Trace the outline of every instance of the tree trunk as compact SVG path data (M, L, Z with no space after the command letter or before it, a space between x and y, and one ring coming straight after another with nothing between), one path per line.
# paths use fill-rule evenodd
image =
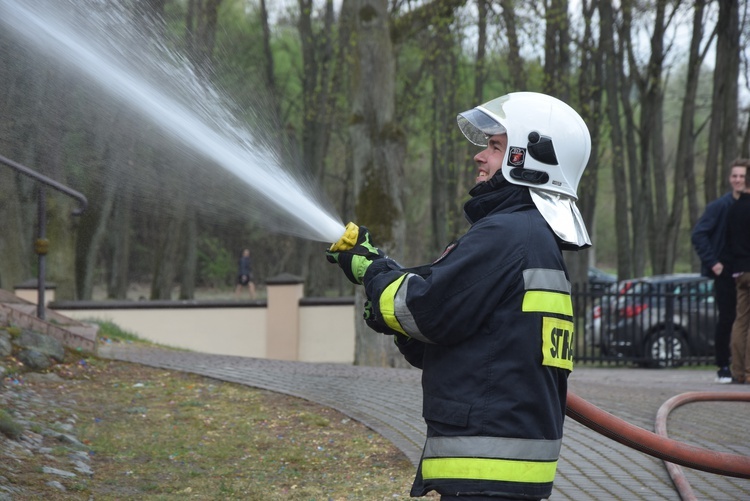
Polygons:
M314 9L312 0L298 0L300 9L298 27L302 48L303 65L302 74L302 128L301 132L302 162L301 167L315 186L322 186L325 172L325 163L333 127L333 117L336 100L341 91L340 70L343 60L337 51L333 36L335 19L332 0L326 1L322 25L316 33L313 24ZM321 245L310 242L300 247L299 261L303 267L303 275L309 277L306 283L306 294L311 295L322 295L325 291L324 268L327 264L320 253ZM315 273L311 271L316 269L321 273Z
M658 0L656 4L656 10L651 43L651 53L644 84L645 93L641 96L641 123L640 136L642 148L641 169L642 179L641 201L647 209L648 232L647 240L651 255L652 272L656 274L668 273L665 267L666 225L668 216L667 201L667 180L664 157L663 114L664 91L663 86L664 38L667 24L666 17L666 0Z
M503 22L508 40L508 64L512 88L517 91L523 90L527 88L527 77L524 62L520 53L520 43L517 31L518 19L515 12L515 0L500 0ZM487 0L480 0L480 22L484 16L486 19ZM475 103L480 104L483 99L478 99ZM481 9L485 9L484 13Z
M185 21L185 38L189 56L195 67L205 73L212 65L218 17L218 11L222 0L189 0Z
M398 256L403 246L405 231L402 197L403 161L405 150L405 139L399 125L394 122L395 100L395 60L391 41L386 0L352 0L344 3L342 10L342 22L352 22L353 53L350 80L351 117L349 121L349 134L353 166L356 221L370 229L376 242L391 255ZM390 338L373 332L365 326L362 316L362 289L357 287L357 321L355 363L361 365L405 365Z
M113 211L114 217L111 229L112 243L112 256L110 266L110 271L107 284L107 297L111 299L126 299L129 283L128 271L130 262L132 234L132 194L127 193L119 197Z
M24 238L29 232L24 227L22 207L19 195L18 183L20 175L3 165L0 165L0 219L3 228L0 234L0 288L10 290L16 285L31 277L31 272L28 258L31 254L30 241Z
M724 0L719 3L719 16L717 24L716 61L714 69L712 102L708 149L706 163L704 189L705 202L707 203L719 197L726 188L729 163L736 157L737 145L736 131L737 123L737 84L739 56L738 0Z
M634 87L643 87L632 43L633 32L632 17L633 4L632 0L622 2L622 24L619 34L619 92L620 104L624 118L625 140L625 147L620 153L626 155L628 183L619 187L629 186L630 218L622 231L628 231L631 235L632 240L631 255L629 259L630 266L623 278L627 278L644 275L647 253L647 216L648 210L640 204L642 186L640 181L642 176L639 149L639 144L636 138L636 134L639 129L636 123L636 113L631 95ZM626 62L630 71L626 71ZM623 209L627 210L627 203Z
M179 278L180 286L179 299L184 300L194 299L195 295L198 255L197 249L198 243L196 212L194 206L189 205L186 211L186 215L182 234L184 246L183 247L184 253L182 261L180 264L180 273Z
M185 215L187 202L185 198L189 192L189 174L181 176L170 176L162 175L158 178L160 198L164 202L169 201L170 208L167 203L160 203L153 214L149 215L150 241L153 251L153 267L150 300L171 299L177 273L183 260L182 230L186 219ZM156 152L153 161L154 168L157 165L162 172L170 172L175 160L165 157L162 152Z
M674 173L674 190L671 213L666 228L666 236L665 269L672 273L678 256L678 245L680 228L685 200L687 193L691 227L696 222L697 208L697 200L695 190L694 160L695 156L694 149L695 134L694 125L700 70L703 60L701 49L705 8L706 0L695 0L693 7L694 11L693 26L687 65L687 75L681 113Z
M427 253L436 257L455 236L462 215L456 202L457 177L462 173L454 167L456 155L455 150L456 82L455 69L457 65L454 55L454 42L450 27L451 19L443 18L431 41L434 47L431 51L433 92L431 144L431 197L430 210L432 233L432 245L427 249Z
M598 8L598 1L583 1L581 5L581 11L585 24L582 40L577 44L580 48L579 59L581 63L578 101L580 114L588 126L591 137L591 156L578 187L578 206L594 244L593 249L567 254L566 259L572 283L587 284L588 272L588 265L595 262L594 255L596 250L593 232L595 227L596 197L598 186L599 155L602 123L602 86L597 83L604 81L603 72L603 50L596 43L591 22Z
M569 85L570 71L568 0L547 0L545 15L545 36L544 87L545 93L556 96L565 102L569 102L570 92Z
M606 90L607 102L606 109L611 130L610 135L612 150L612 172L615 212L615 226L617 246L617 263L618 275L621 279L632 276L632 259L628 214L628 187L626 173L624 153L625 149L619 111L620 93L619 94L620 70L621 66L615 47L613 27L614 23L614 17L611 2L603 1L598 4L601 18L601 39L600 44L604 54L604 86Z

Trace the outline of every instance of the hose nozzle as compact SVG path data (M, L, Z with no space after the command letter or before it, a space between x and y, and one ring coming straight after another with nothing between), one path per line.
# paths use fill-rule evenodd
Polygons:
M337 242L333 243L329 249L330 252L337 252L350 250L356 245L359 233L359 227L355 223L350 222L346 225L344 234Z

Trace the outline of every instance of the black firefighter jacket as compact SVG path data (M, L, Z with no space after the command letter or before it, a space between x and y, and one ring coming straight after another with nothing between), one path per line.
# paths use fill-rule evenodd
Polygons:
M422 369L423 415L427 425L427 439L411 494L420 497L433 489L443 495L467 494L536 499L550 496L562 439L568 377L573 365L573 323L570 284L556 237L534 205L526 189L503 181L474 192L464 208L472 227L433 264L417 272L401 268L389 258L375 260L363 278L372 311L367 323L381 332L395 334L398 347L410 364Z

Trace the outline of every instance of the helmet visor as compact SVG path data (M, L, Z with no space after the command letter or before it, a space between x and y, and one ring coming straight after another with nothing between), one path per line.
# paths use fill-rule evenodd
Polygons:
M475 108L458 114L457 119L458 126L467 139L474 144L478 146L487 146L489 137L507 132L504 126L485 113Z

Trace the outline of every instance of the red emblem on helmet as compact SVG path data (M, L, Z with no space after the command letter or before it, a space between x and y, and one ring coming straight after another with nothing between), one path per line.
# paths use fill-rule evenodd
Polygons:
M526 149L519 147L510 147L509 151L508 160L508 165L515 167L521 167L525 164Z

